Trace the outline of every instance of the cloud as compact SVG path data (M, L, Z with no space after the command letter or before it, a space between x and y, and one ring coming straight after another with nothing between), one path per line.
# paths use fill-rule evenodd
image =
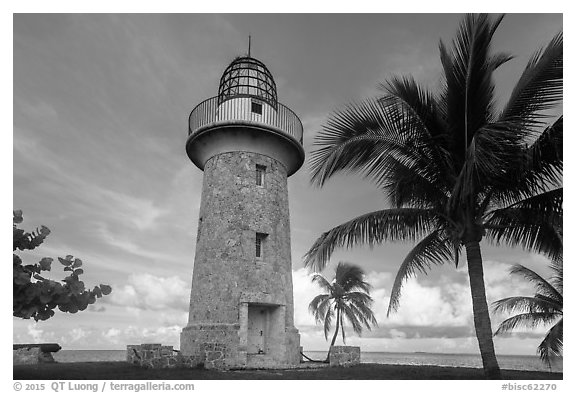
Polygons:
M168 277L158 277L145 272L140 274L131 274L128 278L127 283L123 286L115 287L111 295L103 298L104 302L124 307L129 307L142 310L163 310L170 309L182 311L187 311L189 306L190 284L176 276Z
M465 326L399 326L394 328L385 326L377 328L372 331L367 331L362 334L362 337L369 338L405 338L409 339L414 338L461 338L474 336L474 329L470 324Z
M89 187L90 192L93 198L100 200L100 204L108 205L110 210L114 211L114 215L117 220L125 222L134 226L139 230L144 230L152 228L160 216L166 214L167 210L162 208L158 208L152 200L144 198L135 197L128 194L105 189Z
M15 109L27 114L29 117L40 120L44 122L48 121L57 120L58 114L56 110L53 105L46 101L30 102L24 99L16 99L14 103L16 107Z
M394 327L403 326L462 326L468 322L469 316L466 301L461 302L452 298L449 293L463 291L463 286L454 283L447 287L423 286L414 278L409 280L403 287L401 306L398 312L391 314L390 318L386 317L389 300L389 293L393 280L392 274L384 272L372 272L367 275L367 280L372 286L371 295L374 300L373 310L380 326L390 326ZM302 268L293 272L295 315L295 324L305 326L315 325L313 317L309 314L307 307L311 300L321 292L319 287L311 282L311 278L306 269Z
M393 338L406 338L407 334L403 331L402 331L395 329L390 329L390 336Z
M182 330L182 326L173 325L175 326L150 327L150 328L138 326L129 326L126 328L121 330L114 336L113 340L119 341L119 342L131 344L152 343L160 343L164 345L172 345L178 348L179 346L179 338Z
M23 328L14 330L13 343L41 343L52 342L59 343L65 350L76 349L125 349L127 344L156 343L161 343L165 345L173 345L175 349L179 347L179 336L183 326L179 325L159 326L154 326L150 324L130 324L123 327L114 327L100 328L95 326L85 325L68 330L60 325L47 326L46 330L33 321L21 321L17 325Z
M81 328L73 328L69 333L71 342L76 342L86 337L86 332Z
M311 282L311 277L305 268L301 268L292 272L294 304L294 319L296 327L305 326L314 326L315 324L313 316L308 312L308 305L313 298L320 293L320 291L317 285Z
M189 285L178 277L163 277L142 273L130 275L126 284L116 287L111 295L100 300L108 305L105 313L101 313L102 323L96 324L87 323L90 313L81 313L73 315L59 314L51 320L38 324L31 321L15 320L14 342L59 342L67 348L112 348L121 349L132 343L157 342L178 347L180 330L186 325L189 301ZM407 282L399 312L387 319L386 314L393 274L383 272L370 272L366 278L373 286L374 308L380 325L371 331L364 331L361 337L357 337L347 325L347 345L361 345L363 351L386 351L477 352L477 342L474 334L469 290L466 283L450 282L434 285L425 285L415 278ZM317 326L307 308L310 300L321 291L312 283L306 269L293 270L295 323L301 334L301 342L306 350L325 350L327 344L321 326ZM499 351L510 353L531 353L543 336L539 329L516 333L494 338ZM487 262L485 268L489 284L496 293L513 293L522 292L522 282L518 283L500 274L507 271L507 267L498 262ZM125 325L103 320L116 321L128 315L131 323ZM75 328L65 328L71 324L61 321L77 321ZM498 323L493 316L493 326Z
M417 278L410 278L403 286L399 310L387 316L390 292L395 277L389 272L368 272L366 279L372 286L371 295L374 300L373 309L379 326L364 332L361 337L374 339L462 339L474 336L472 305L466 269L455 272L455 280L438 280L425 284ZM322 326L316 325L307 308L310 301L320 292L320 288L311 282L311 277L305 268L293 271L295 315L296 326L310 339L316 337L323 340ZM484 266L488 305L501 297L532 294L533 290L528 283L510 276L508 272L510 265L494 261L485 261ZM542 327L537 329L521 329L516 333L506 336L510 338L535 337L547 330ZM491 315L494 328L509 315ZM353 336L352 330L348 327L348 335ZM329 271L325 275L331 278Z
M122 340L121 334L122 336L122 330L115 328L111 328L107 330L103 332L102 331L102 336L109 341L114 344L117 344L121 343L121 338Z
M87 310L90 312L95 312L99 313L107 311L105 310L107 309L103 306L89 305Z
M105 244L113 246L130 254L150 259L160 260L175 259L171 255L157 251L154 251L140 245L130 240L124 235L114 233L103 223L99 223L96 227L95 232Z
M27 328L27 332L34 342L41 342L43 339L43 330L36 327L37 326L29 325Z
M187 325L188 317L188 310L184 311L170 310L165 312L161 312L158 318L162 327L179 326L183 327Z
M159 343L165 345L171 345L179 349L179 338L182 327L178 325L166 326L153 326L129 325L122 328L118 328L114 327L102 330L91 329L87 331L85 341L91 341L90 346L97 348L100 347L121 349L125 349L127 345L147 343ZM94 346L95 342L99 346Z
M18 328L13 328L13 342L16 344L57 342L56 338L57 336L53 330L44 328L41 324L36 322L33 320L18 320L21 322Z

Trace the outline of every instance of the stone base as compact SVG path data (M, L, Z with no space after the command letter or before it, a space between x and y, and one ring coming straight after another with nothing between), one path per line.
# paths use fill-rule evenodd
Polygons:
M242 338L243 330L240 329L240 324L196 324L187 326L182 330L180 340L181 354L186 357L190 357L203 364L205 368L225 369L262 368L283 368L300 364L301 359L300 348L300 336L296 328L286 329L281 340L276 347L276 352L265 354L248 354L247 347Z
M139 345L127 345L127 362L146 368L194 368L200 366L200 360L192 357L183 356L179 353L174 351L172 346L163 346L160 344L143 344Z
M197 325L188 325L182 330L180 338L180 348L182 356L188 356L194 358L206 368L214 368L223 369L235 367L244 362L245 362L246 352L239 351L239 335L238 337L239 324L199 324Z
M21 348L13 351L13 365L37 364L42 363L54 363L55 361L51 353L49 352L44 352L38 347L34 347L30 348Z
M330 366L341 366L346 367L360 364L360 347L344 346L333 346L330 351L329 358Z

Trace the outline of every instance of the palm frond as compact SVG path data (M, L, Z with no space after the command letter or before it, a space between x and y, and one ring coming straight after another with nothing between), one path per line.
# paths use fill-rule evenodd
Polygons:
M371 330L371 326L377 326L378 324L374 314L371 308L373 301L371 297L363 293L359 292L353 292L352 296L348 297L348 303L352 310L356 315L360 322L362 324L369 330Z
M537 350L540 357L550 368L551 365L551 361L553 357L560 356L562 355L563 345L563 319L560 319L548 332L544 339L540 344Z
M545 296L549 297L559 302L562 302L563 297L561 293L559 293L557 289L546 280L537 273L530 269L520 264L516 264L510 269L510 273L513 274L518 275L522 277L535 285L537 294L541 294Z
M563 188L558 188L516 202L506 207L492 210L486 213L485 223L488 238L497 243L503 242L513 245L520 245L527 249L543 253L554 260L561 258L563 250L563 244L560 232L556 229L562 226L563 216Z
M552 261L551 268L555 274L551 277L550 281L551 285L559 292L557 293L563 294L563 265L561 257L559 260Z
M364 281L365 274L363 269L356 265L351 264L343 262L339 262L336 268L336 272L335 279L336 283L340 285L344 291L348 293L348 292L356 290L361 290L365 292L370 292L371 286L368 282Z
M520 132L510 132L509 124L491 123L478 128L468 145L463 163L449 200L448 207L449 211L457 210L474 198L473 196L481 194L488 186L502 188L510 185L510 174L507 170L511 167L519 167L523 161L523 145L521 144L522 136Z
M476 132L493 120L493 105L494 85L492 79L492 73L496 65L504 60L494 60L490 52L491 41L495 30L501 19L491 22L489 17L483 13L479 15L467 15L460 24L459 29L450 50L440 41L440 56L444 72L445 86L441 101L448 128L452 134L450 139L452 143L450 150L457 173L465 161L466 151Z
M562 259L563 243L557 227L562 225L563 207L562 209L563 189L557 189L519 202L509 207L491 211L485 224L486 230L486 237L496 245L505 244L512 246L520 246L527 250L543 254L554 260Z
M535 297L521 296L509 297L493 302L492 307L494 312L506 312L510 313L514 312L531 313L562 313L562 306L558 304L558 302L551 298L545 299Z
M511 269L511 274L519 275L536 285L536 294L532 297L523 296L506 298L493 303L493 312L520 312L522 313L507 319L501 323L495 334L501 334L521 326L528 327L533 327L558 321L549 331L538 347L538 352L542 360L550 366L550 357L561 354L562 342L563 300L562 293L556 285L558 281L547 281L534 271L521 265L514 265ZM555 279L560 281L560 289L562 280L562 271L558 269L559 263L553 262L552 267L556 274Z
M519 155L522 159L518 166L510 165L508 171L508 184L498 185L491 185L491 197L496 206L508 206L530 197L562 186L563 154L563 118L561 115L553 124L546 128L538 138L527 148L523 154Z
M412 77L404 77L402 78L392 78L384 84L380 84L379 88L386 93L380 100L385 107L394 107L399 108L404 117L409 117L414 119L413 121L421 125L418 129L422 134L422 139L429 143L423 143L421 147L428 150L426 156L433 160L420 170L421 174L444 193L449 189L450 179L455 177L448 150L449 141L444 120L438 110L435 98L430 92L418 85ZM422 171L426 169L426 176ZM416 162L421 163L422 159Z
M521 211L532 218L537 217L535 222L549 222L554 226L561 226L563 213L563 188L552 189L534 196L523 199L505 207L492 210L486 213L487 219L487 225L493 224L498 225L497 221L504 221L508 212L513 210L516 212Z
M344 317L345 318L349 321L352 326L353 330L357 333L362 330L360 323L358 320L356 315L352 310L350 305L345 303L342 303L341 312L342 321L344 321ZM344 331L344 327L342 323L342 331ZM343 340L345 339L343 333Z
M417 84L413 77L406 76L404 77L393 77L385 83L380 84L379 87L386 94L380 99L388 104L401 105L411 115L416 117L431 137L436 139L439 147L447 148L447 141L445 133L446 126L442 118L437 111L435 98L430 92Z
M321 186L336 173L345 172L357 173L381 187L386 176L393 172L397 162L425 162L429 164L422 167L432 171L437 162L429 153L434 142L416 117L406 115L402 107L393 104L389 105L382 101L369 99L362 102L352 104L332 114L323 128L315 137L314 146L317 147L311 154L309 162L312 175L312 183Z
M324 320L327 311L330 306L330 296L325 294L320 294L313 298L313 299L310 303L308 308L310 313L312 313L317 323L321 322Z
M375 324L375 319L373 315L371 309L368 314L364 311L359 309L356 304L352 303L345 303L342 308L342 314L351 324L354 332L361 336L363 329L364 325L368 330L371 330L371 326Z
M390 165L391 169L389 175L381 182L381 187L386 193L388 199L393 207L399 208L403 207L428 208L432 208L441 209L445 204L447 200L449 192L446 188L454 182L447 174L441 181L436 173L430 174L426 167L422 168L422 162L418 161L398 160L393 157L389 157Z
M370 213L360 216L323 233L315 242L303 258L305 266L318 270L322 270L337 246L349 248L353 246L366 244L370 246L380 244L384 241L414 240L425 235L432 230L439 219L438 215L431 209L416 209L403 208L399 209L388 209Z
M314 274L312 278L312 282L318 284L326 293L330 294L333 292L333 288L331 283L326 280L326 278L319 274Z
M348 292L344 295L344 299L351 302L359 304L370 305L373 301L372 297L367 293L358 291L354 291L352 292Z
M442 237L441 231L435 230L419 242L407 255L401 265L396 276L391 292L389 306L387 316L393 311L397 311L403 283L418 272L426 274L429 269L432 265L441 265L453 258L453 251L451 242L447 239Z
M526 167L530 174L537 180L541 182L556 184L561 182L563 166L563 116L560 116L556 121L546 128L536 140L529 148L527 152L527 163Z
M547 302L554 305L554 312L562 313L563 311L563 298L558 299L557 297L548 296L541 293L535 293L534 297L542 301ZM558 288L553 285L560 294L562 297L562 293L558 290ZM552 281L549 282L552 284Z
M563 95L563 33L558 33L551 41L546 48L538 51L531 58L512 92L511 96L500 117L501 120L510 120L521 123L526 127L539 127L544 117L543 113L561 102Z
M491 56L489 61L490 67L493 71L514 58L515 57L511 55L506 53L498 53L496 54Z
M523 327L534 328L540 325L549 323L555 320L562 315L545 312L540 313L524 313L513 316L503 321L499 326L494 335L498 335L515 329L519 327Z

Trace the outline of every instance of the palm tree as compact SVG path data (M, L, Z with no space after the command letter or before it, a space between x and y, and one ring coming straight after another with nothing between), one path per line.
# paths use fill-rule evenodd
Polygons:
M562 116L546 127L551 112L562 99L563 62L562 33L557 34L547 46L533 55L502 110L497 110L495 106L493 72L512 57L502 53L491 53L491 40L503 17L493 20L485 15L467 15L463 20L450 50L440 41L440 57L443 69L442 88L435 94L420 86L411 77L393 78L381 85L382 97L351 104L331 115L322 130L316 135L310 163L313 184L321 186L334 175L343 172L356 173L375 184L388 198L392 207L362 215L322 233L305 256L305 265L317 271L324 267L335 248L380 244L385 241L406 241L417 242L401 264L392 289L388 313L398 310L402 283L417 272L426 273L432 266L453 262L457 268L462 247L466 252L472 298L475 329L486 378L500 378L500 371L494 349L489 311L486 300L480 243L484 238L497 245L505 244L543 253L556 260L561 253L561 241L553 227L562 225Z
M360 335L364 326L370 331L372 324L376 326L377 322L370 307L373 301L369 295L370 285L364 279L366 273L358 266L343 262L339 262L336 268L334 279L330 282L320 274L315 274L311 280L316 283L327 293L318 295L309 303L309 310L314 316L317 323L322 323L324 327L324 333L327 340L334 316L336 324L334 335L331 342L326 361L328 361L330 352L341 328L342 339L345 344L344 318L349 321L354 331Z
M532 297L523 296L504 298L493 303L493 309L497 312L521 312L505 320L499 325L495 335L501 334L522 326L533 328L542 324L554 323L537 349L539 357L551 368L551 358L562 354L563 340L563 271L562 262L553 262L551 267L555 275L548 281L530 269L518 264L511 268L510 273L521 276L535 284L537 293Z

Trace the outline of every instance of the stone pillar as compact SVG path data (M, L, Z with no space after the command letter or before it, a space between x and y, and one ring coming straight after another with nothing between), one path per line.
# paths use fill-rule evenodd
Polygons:
M346 367L360 364L360 347L344 346L333 346L330 351L329 358L330 366L342 366Z

